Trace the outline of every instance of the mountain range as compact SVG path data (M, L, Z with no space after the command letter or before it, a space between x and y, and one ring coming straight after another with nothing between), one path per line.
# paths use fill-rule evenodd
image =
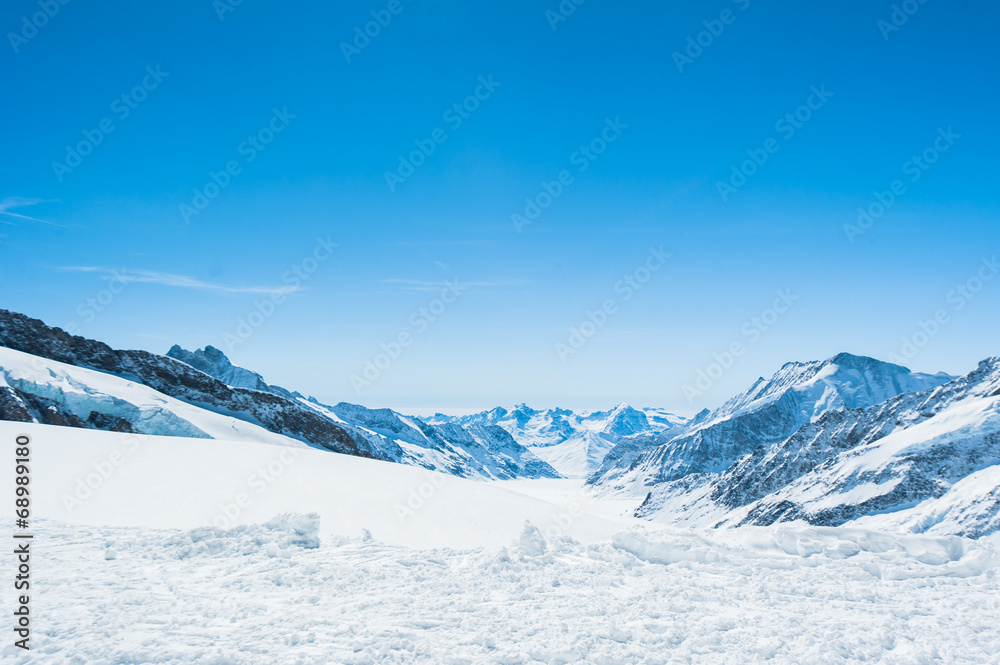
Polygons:
M523 403L509 409L501 407L470 415L453 417L439 414L425 420L431 423L452 423L464 426L499 426L512 435L515 439L566 477L587 477L598 468L609 450L624 437L663 432L684 424L688 419L654 408L635 409L624 402L607 411L576 413L567 409L556 408L537 411Z
M165 357L143 351L117 351L102 343L69 334L23 315L0 309L0 419L158 435L269 440L277 435L332 452L410 464L463 477L496 479L558 477L558 473L515 441L504 429L493 426L462 427L448 424L437 426L384 409L372 409L344 403L332 407L265 382L258 374L233 366L222 352L211 347L191 353L174 346Z
M175 345L163 356L143 351L114 350L103 343L74 336L18 313L0 310L0 419L122 432L249 441L305 446L481 480L581 478L592 493L631 501L635 517L697 528L801 522L817 525L865 524L877 528L977 537L1000 530L1000 358L987 359L968 375L918 374L898 365L844 353L823 361L788 363L715 409L686 419L657 408L635 408L623 403L607 411L580 412L559 408L536 410L524 404L461 416L437 415L422 418L343 402L331 406L265 381L257 372L234 366L222 352L210 346L192 352Z

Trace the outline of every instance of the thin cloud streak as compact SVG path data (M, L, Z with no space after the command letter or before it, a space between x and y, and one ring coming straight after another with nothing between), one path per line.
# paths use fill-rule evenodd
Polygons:
M447 281L430 281L388 278L379 280L379 283L397 285L405 291L416 292L436 292L448 287ZM500 287L517 287L524 286L527 282L523 280L510 280L476 281L468 282L454 279L449 281L457 281L461 287L487 288Z
M93 272L105 273L106 277L116 279L124 283L143 283L228 294L271 294L276 292L286 294L294 293L300 291L303 287L290 285L250 287L233 287L207 282L188 276L153 271L121 269L117 270L95 266L70 266L57 268L62 271L94 273Z
M20 219L36 222L61 228L70 228L64 225L18 213L10 212L10 210L29 206L45 202L47 200L39 199L32 199L21 197L8 197L0 201L0 214ZM12 222L0 220L0 223L11 225L17 225Z
M386 278L378 281L384 284L395 284L400 285L409 290L437 290L447 286L446 281L432 281ZM527 280L504 280L482 281L467 281L457 280L462 287L469 286L483 288L512 286L515 287L527 285Z

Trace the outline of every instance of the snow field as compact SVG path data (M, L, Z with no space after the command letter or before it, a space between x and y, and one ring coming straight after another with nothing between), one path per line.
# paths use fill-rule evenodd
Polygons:
M482 482L434 474L424 469L269 443L136 436L20 423L1 423L0 442L26 432L32 439L32 652L0 644L0 663L15 665L237 665L498 664L685 664L997 663L1000 650L1000 534L976 540L794 524L721 530L675 529L620 516L627 505L580 493L579 483L563 480ZM68 508L64 497L74 496L83 481L91 494ZM11 477L12 455L0 456L0 475ZM0 566L13 570L13 554L3 549ZM10 617L12 593L5 593L0 611ZM239 514L230 518L220 506L238 506Z
M468 664L593 663L598 665L708 663L840 664L996 663L1000 650L997 539L954 540L944 562L926 563L921 556L948 539L904 538L861 532L839 536L836 529L732 532L729 546L707 533L629 531L605 542L583 545L566 537L550 542L529 525L505 547L422 550L385 544L369 537L332 538L313 548L314 517L284 516L267 525L185 531L127 527L90 527L42 520L35 530L33 651L0 646L0 660L11 665L133 665L248 665L279 663L302 665L399 663ZM868 537L869 550L842 546Z
M263 523L282 513L318 514L321 518L321 537L356 536L366 529L382 542L418 548L455 548L496 547L506 544L528 518L549 535L565 534L587 543L606 538L640 520L596 515L583 510L569 496L560 503L531 497L500 484L454 477L411 466L354 457L299 446L299 442L287 438L289 446L243 441L142 436L23 423L0 422L0 442L11 441L22 432L32 438L32 515L80 525L188 529L210 526L226 529L241 524ZM12 477L14 457L3 454L0 458L0 477Z

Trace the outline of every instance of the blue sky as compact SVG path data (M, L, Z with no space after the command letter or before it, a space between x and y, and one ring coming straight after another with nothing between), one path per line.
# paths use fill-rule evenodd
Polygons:
M619 401L690 411L713 406L786 361L825 358L841 351L906 360L915 370L963 373L998 352L1000 284L989 261L998 250L997 5L983 1L911 3L893 18L893 2L769 3L750 0L663 4L587 1L556 22L557 0L503 3L414 0L283 5L274 2L68 3L40 18L38 1L12 0L3 11L4 158L0 164L0 305L117 346L164 352L175 342L192 349L211 343L272 381L331 402L343 400L414 411L475 409L524 401L540 406L604 408ZM885 210L858 227L859 207L876 212Z

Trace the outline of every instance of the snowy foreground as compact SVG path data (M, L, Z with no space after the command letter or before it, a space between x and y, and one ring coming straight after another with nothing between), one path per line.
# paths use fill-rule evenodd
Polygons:
M275 444L144 437L3 422L0 441L26 431L34 442L33 651L0 644L0 662L15 664L118 664L603 663L998 663L1000 641L1000 538L968 539L903 535L852 528L816 528L792 525L712 531L668 529L618 516L626 506L596 501L567 481L476 482L430 474L419 469ZM10 616L11 592L2 594L4 615ZM10 478L10 460L3 456L0 473ZM225 517L241 495L239 516ZM14 569L6 547L0 565Z

